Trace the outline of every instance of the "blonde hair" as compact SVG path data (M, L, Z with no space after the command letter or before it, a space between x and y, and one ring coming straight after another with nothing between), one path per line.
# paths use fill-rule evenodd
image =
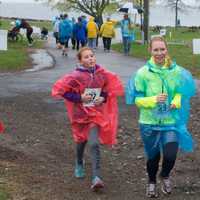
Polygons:
M88 50L93 52L94 54L94 52L91 48L87 47L84 47L82 48L78 51L77 56L78 60L80 61L82 57L82 54L83 52Z
M155 41L160 41L164 42L167 49L168 49L168 46L166 40L161 36L157 35L157 36L152 37L149 44L149 45L150 50L152 47L152 43Z

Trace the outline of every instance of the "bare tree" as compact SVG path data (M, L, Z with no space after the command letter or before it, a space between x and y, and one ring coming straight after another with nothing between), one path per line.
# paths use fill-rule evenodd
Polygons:
M113 3L109 0L46 0L51 4L53 3L57 7L62 10L66 10L65 11L70 9L73 10L81 11L84 13L94 17L97 22L101 25L103 22L103 18L102 16L105 9L110 3Z
M179 18L178 16L179 12L186 12L187 9L189 5L188 5L183 1L185 0L167 0L167 5L171 8L175 10L175 27L177 27L179 23Z

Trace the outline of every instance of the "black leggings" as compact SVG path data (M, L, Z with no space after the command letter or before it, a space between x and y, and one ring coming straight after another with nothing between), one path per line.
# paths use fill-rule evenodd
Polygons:
M110 50L111 43L111 39L113 38L103 37L103 40L104 50Z
M176 142L170 142L165 145L163 149L163 158L162 167L160 175L161 177L165 178L169 177L169 175L175 164L178 148L178 143ZM156 176L159 168L160 154L159 152L153 159L149 159L147 162L147 171L150 183L156 183Z
M81 47L84 47L85 45L85 41L81 40L76 39L78 40L76 40L77 45L76 49L79 50L79 46L81 42Z

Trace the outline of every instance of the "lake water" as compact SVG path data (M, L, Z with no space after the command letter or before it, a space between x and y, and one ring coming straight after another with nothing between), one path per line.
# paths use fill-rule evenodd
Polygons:
M46 4L42 4L34 3L35 4L27 3L3 3L1 4L0 5L0 16L7 17L13 17L26 18L33 19L50 20L54 18L52 17L59 15L59 11L55 9L53 9ZM150 18L149 23L153 26L157 25L168 26L174 26L175 16L175 14L172 9L160 6L155 6L150 8ZM187 13L180 13L179 20L180 18L181 25L186 26L200 26L200 9L198 10L194 9L192 10L188 10ZM118 20L122 18L122 14L113 14L111 17ZM80 14L75 13L71 13L68 15L76 17L81 14L79 13ZM137 18L137 23L140 23L140 19L138 15Z

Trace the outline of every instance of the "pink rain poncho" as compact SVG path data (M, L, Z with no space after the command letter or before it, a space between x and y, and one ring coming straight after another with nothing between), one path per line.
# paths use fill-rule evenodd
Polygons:
M64 92L75 92L81 94L85 92L85 88L101 88L101 91L106 92L108 95L105 103L98 106L86 107L81 103L74 103L65 99L65 103L67 110L69 119L71 123L72 127L73 137L75 142L79 143L87 140L90 128L94 126L95 124L99 126L100 130L99 135L99 139L102 144L106 144L111 145L116 143L116 137L118 121L118 115L117 96L123 96L123 85L118 76L110 72L103 68L98 66L96 70L93 75L87 72L76 70L71 73L66 75L55 83L52 89L52 96L56 98L63 98Z

